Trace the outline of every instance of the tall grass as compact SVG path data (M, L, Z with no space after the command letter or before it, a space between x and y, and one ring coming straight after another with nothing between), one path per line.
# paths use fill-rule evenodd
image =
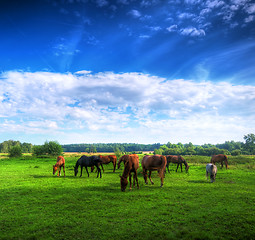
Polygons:
M80 155L70 156L66 155L66 178L52 176L52 165L56 163L56 159L38 159L32 157L17 159L0 158L0 210L0 239L152 239L254 239L255 233L254 203L255 199L254 183L255 179L254 169L249 168L247 164L254 165L254 159L249 157L235 158L230 157L230 168L226 170L219 167L215 183L211 184L205 177L205 164L210 158L202 160L196 156L184 157L189 161L190 167L189 173L175 172L176 166L170 164L171 174L166 174L163 188L160 188L160 180L155 171L152 175L155 185L145 185L140 167L138 176L141 189L135 189L131 191L121 192L119 175L123 173L123 166L114 173L112 164L106 165L102 178L96 178L96 173L91 173L89 179L85 170L82 177L74 177L73 166Z

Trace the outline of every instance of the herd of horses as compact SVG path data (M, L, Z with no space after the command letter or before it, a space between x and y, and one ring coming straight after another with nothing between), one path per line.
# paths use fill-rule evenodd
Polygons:
M79 165L80 167L80 178L82 175L83 166L85 168L89 178L88 167L91 167L92 172L96 166L97 172L97 177L102 178L101 167L104 173L103 164L113 163L113 172L115 172L117 166L119 170L120 165L123 161L124 167L123 173L120 177L121 191L125 191L128 184L128 179L129 177L130 189L131 191L132 187L132 172L133 174L133 187L135 187L135 182L139 189L139 185L137 175L137 171L139 167L139 156L136 154L130 154L121 156L117 164L117 156L113 155L109 155L105 156L99 155L87 156L83 155L78 159L74 168L74 175L77 176ZM186 173L189 169L189 166L186 160L182 156L170 155L145 155L143 158L141 163L143 176L146 185L148 182L148 177L152 185L154 183L151 178L152 171L157 171L159 175L161 182L161 188L163 185L166 168L170 174L169 165L171 163L177 164L176 173L180 165L182 173L182 164L184 164ZM216 177L217 171L216 163L220 163L222 168L224 163L227 170L228 164L227 156L223 154L218 154L211 157L211 163L206 165L206 177L210 174L211 182L214 182ZM57 159L57 163L53 167L53 175L58 172L57 176L61 176L61 168L63 168L64 176L65 178L65 161L64 157L60 156Z

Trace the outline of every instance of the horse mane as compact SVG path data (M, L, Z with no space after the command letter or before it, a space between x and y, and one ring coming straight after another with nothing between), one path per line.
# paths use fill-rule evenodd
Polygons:
M129 160L128 159L125 163L124 168L123 175L121 176L126 177L128 176L131 169L131 165Z
M84 157L84 155L80 157L77 161L75 166L77 169L80 164L81 166L81 162Z

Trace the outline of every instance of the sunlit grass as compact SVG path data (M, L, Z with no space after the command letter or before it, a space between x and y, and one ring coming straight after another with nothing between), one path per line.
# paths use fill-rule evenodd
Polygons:
M116 173L112 172L113 168L111 164L107 165L101 179L96 177L96 173L90 173L89 179L85 170L82 177L74 177L73 167L80 154L74 155L66 156L66 178L52 176L52 166L56 160L51 158L39 159L30 156L19 159L10 159L6 158L0 159L0 186L1 190L0 239L252 239L255 234L255 211L254 207L255 197L254 185L255 179L254 169L248 166L254 166L254 157L230 158L230 170L222 169L218 165L218 174L216 178L216 182L212 184L206 181L205 174L205 163L211 158L205 159L201 164L195 156L186 158L191 166L188 174L175 171L176 165L170 165L171 173L166 174L164 186L160 189L160 180L155 172L152 176L155 185L145 185L140 168L138 176L141 189L135 189L121 193L119 176L123 170L123 166Z

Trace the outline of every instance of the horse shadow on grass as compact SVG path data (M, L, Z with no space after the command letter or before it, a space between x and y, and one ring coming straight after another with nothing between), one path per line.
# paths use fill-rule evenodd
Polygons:
M200 184L205 184L209 183L205 180L190 180L187 182L191 183Z

